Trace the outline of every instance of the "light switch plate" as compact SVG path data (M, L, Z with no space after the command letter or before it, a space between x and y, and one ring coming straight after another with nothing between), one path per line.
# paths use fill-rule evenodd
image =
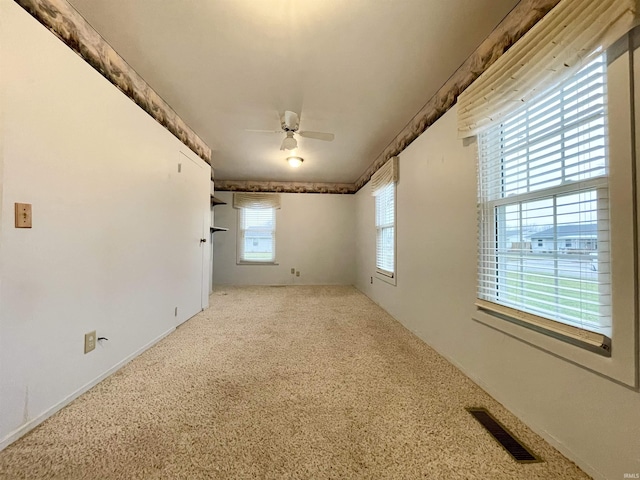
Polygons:
M15 203L15 228L32 228L32 205L25 203Z

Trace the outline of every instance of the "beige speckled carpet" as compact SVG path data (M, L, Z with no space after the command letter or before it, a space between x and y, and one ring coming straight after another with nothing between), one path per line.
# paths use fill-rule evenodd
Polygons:
M439 355L401 326L375 304L352 287L224 287L211 295L212 308L194 317L175 332L0 453L0 478L121 479L450 479L512 480L517 479L585 479L586 475L536 435ZM545 462L518 465L463 408L467 406L486 406Z

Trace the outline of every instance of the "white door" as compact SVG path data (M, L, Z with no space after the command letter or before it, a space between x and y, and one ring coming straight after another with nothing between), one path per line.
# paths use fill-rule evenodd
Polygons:
M202 253L202 267L201 290L201 309L203 310L209 307L209 296L211 288L211 265L212 249L211 244L213 240L211 233L210 196L210 193L208 189L207 194L207 208L203 215L202 239L206 240L202 243L201 247Z
M173 264L177 278L177 291L178 305L176 317L177 325L182 323L208 306L208 282L210 237L208 216L210 207L210 167L203 161L191 153L190 156L180 151L174 185L174 208L178 209L177 213L178 221L175 227L179 233L176 248L176 260Z

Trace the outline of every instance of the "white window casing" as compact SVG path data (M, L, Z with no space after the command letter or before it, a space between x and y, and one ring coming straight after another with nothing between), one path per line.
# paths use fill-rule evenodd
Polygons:
M396 254L395 243L396 245L395 210L396 183L398 179L398 157L393 157L372 176L371 182L372 194L375 198L376 255L376 273L378 277L395 284L396 273L395 260Z
M479 133L479 209L478 298L473 319L571 362L635 388L638 384L636 349L638 338L638 309L636 296L637 242L634 229L638 222L635 188L636 152L632 151L633 105L637 96L631 87L640 85L640 50L632 51L637 32L624 33L636 23L636 2L624 0L587 1L577 10L574 2L563 0L539 24L504 55L458 99L459 131L462 137ZM549 37L553 29L566 30L557 37ZM565 72L548 62L560 60ZM509 78L504 85L492 80Z
M394 279L395 270L395 183L390 183L379 191L375 197L376 223L376 265L377 273Z
M490 302L527 313L530 321L533 316L570 325L580 330L601 333L603 352L609 354L611 323L611 295L609 234L608 171L605 56L601 55L568 80L504 119L502 123L488 129L479 135L479 174L480 236L478 297L483 308Z
M272 194L234 193L233 202L233 207L238 209L237 263L242 264L275 264L276 260L276 210L280 208L280 194Z

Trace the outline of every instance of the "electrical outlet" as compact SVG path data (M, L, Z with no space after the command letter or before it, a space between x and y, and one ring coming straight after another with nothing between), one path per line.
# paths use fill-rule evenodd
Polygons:
M96 330L85 334L84 343L84 354L89 353L89 352L94 350L96 346Z
M178 309L177 305L175 308L174 315L176 317L177 317Z
M296 277L300 277L300 271L296 271Z
M373 284L373 278L371 275L370 279L370 283Z
M291 274L295 274L295 268L291 268Z

